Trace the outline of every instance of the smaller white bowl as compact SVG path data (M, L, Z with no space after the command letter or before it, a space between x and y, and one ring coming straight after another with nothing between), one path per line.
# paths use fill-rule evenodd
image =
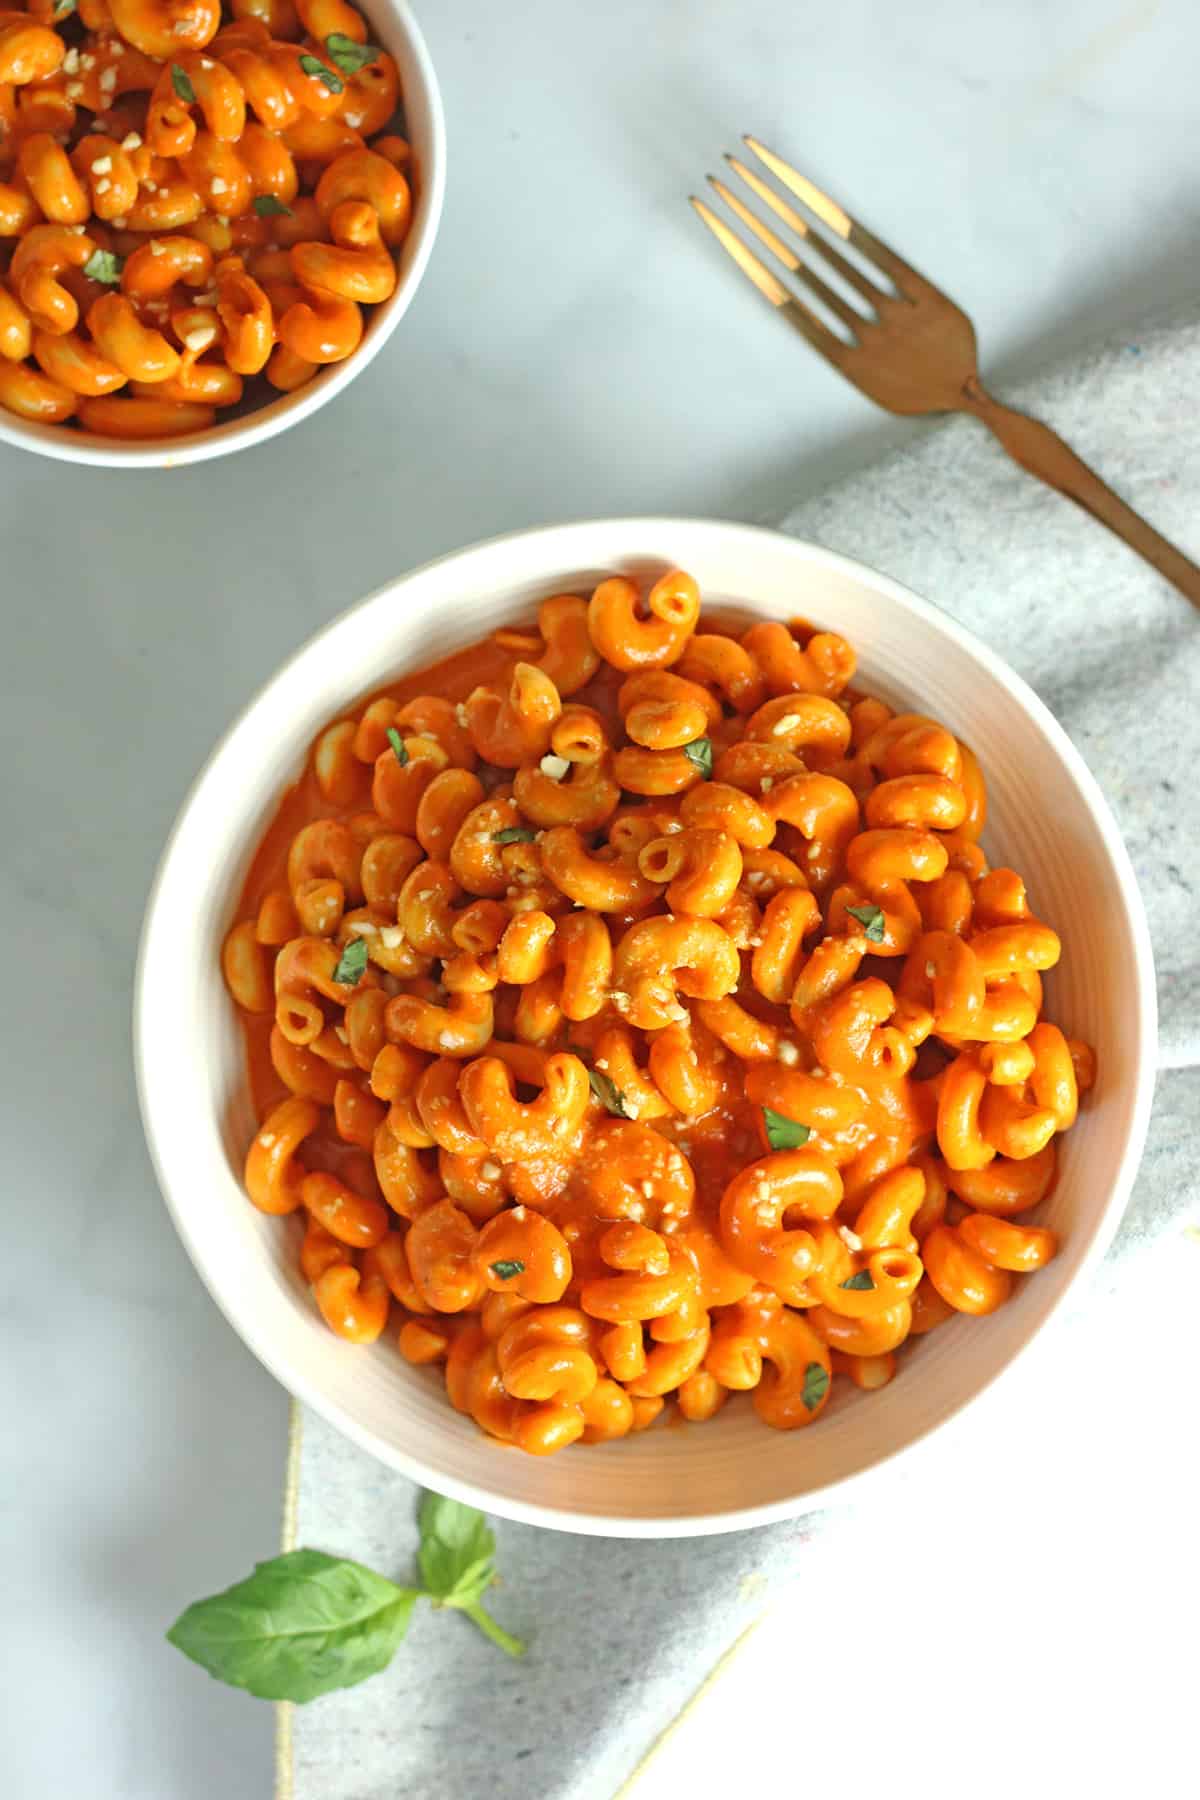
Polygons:
M393 582L330 624L284 664L219 744L182 808L149 898L135 993L136 1060L143 1121L161 1186L185 1246L218 1304L255 1354L296 1395L372 1454L426 1486L512 1518L577 1532L644 1537L684 1536L748 1527L810 1510L907 1450L976 1399L1032 1343L1070 1288L1104 1251L1130 1191L1147 1126L1155 1069L1155 985L1148 931L1128 856L1098 786L1048 709L995 654L936 608L877 572L824 549L744 526L677 518L598 521L520 533L453 554ZM656 1430L542 1459L491 1442L448 1404L440 1372L412 1368L389 1341L364 1349L339 1342L323 1324L297 1267L294 1223L257 1213L244 1194L240 1171L254 1127L240 1033L220 973L220 951L251 856L318 730L387 682L532 613L541 599L561 591L585 592L611 571L647 580L673 565L691 571L709 608L736 609L748 620L804 615L847 636L858 652L861 685L899 709L929 711L972 745L987 777L990 815L983 842L993 861L1025 874L1036 910L1063 933L1065 955L1047 983L1048 1015L1098 1048L1098 1084L1063 1145L1059 1180L1040 1216L1063 1237L1060 1254L990 1317L959 1319L913 1345L900 1378L877 1394L840 1389L812 1430L787 1433L767 1428L748 1405L734 1403L704 1426Z
M405 0L362 0L372 36L397 62L406 128L417 172L412 225L400 251L398 284L390 298L370 310L362 343L349 359L329 365L301 389L194 435L128 442L81 431L71 425L42 425L26 422L0 408L0 441L64 462L120 468L172 468L224 456L267 440L310 416L336 396L370 364L402 320L422 279L439 225L445 190L446 152L444 114L435 72L423 38Z

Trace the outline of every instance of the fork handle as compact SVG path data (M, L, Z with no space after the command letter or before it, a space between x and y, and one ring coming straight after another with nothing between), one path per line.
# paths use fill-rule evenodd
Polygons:
M987 425L1011 457L1023 468L1083 508L1125 542L1196 605L1200 608L1200 568L1115 494L1054 431L1040 421L997 402L974 376L963 389L963 408Z

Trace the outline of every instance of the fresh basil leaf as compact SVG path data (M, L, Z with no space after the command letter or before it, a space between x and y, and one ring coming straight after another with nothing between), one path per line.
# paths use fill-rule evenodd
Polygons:
M713 750L711 740L706 737L701 737L683 746L684 754L705 780L711 780L713 772Z
M843 1290L867 1291L874 1290L875 1284L869 1270L863 1269L858 1271L839 1285Z
M259 217L264 218L279 216L292 216L292 209L280 200L277 196L268 193L256 196L253 201L253 210Z
M449 1592L435 1600L435 1604L468 1613L479 1607L484 1596L495 1580L495 1572L493 1559L489 1556L463 1569L453 1587Z
M589 1068L588 1073L589 1083L594 1094L610 1114L626 1120L631 1116L628 1111L624 1094L610 1077L601 1071Z
M864 934L870 942L879 943L885 939L885 916L882 909L876 905L866 905L862 907L847 906L846 910L848 915L856 919L864 928Z
M422 1501L419 1516L421 1536L418 1560L423 1580L431 1594L443 1604L461 1604L464 1589L473 1589L475 1600L490 1581L496 1542L483 1514L464 1504L427 1491Z
M394 728L388 728L386 736L398 762L403 766L409 763L410 757L404 740L398 731Z
M766 1135L771 1150L784 1150L802 1147L813 1133L808 1125L795 1121L765 1106L763 1110Z
M304 1703L333 1690L353 1685L386 1668L404 1635L419 1590L399 1587L360 1564L301 1548L257 1565L252 1575L223 1592L188 1606L167 1633L168 1641L217 1679L265 1699Z
M307 75L320 80L331 93L342 93L345 85L340 76L310 53L299 56L299 67Z
M491 1271L498 1279L506 1281L525 1272L525 1263L519 1259L507 1260L502 1260L493 1261L489 1266Z
M88 278L106 285L115 285L119 283L125 259L106 249L96 248L83 266L82 273Z
M370 44L361 44L344 34L335 32L328 35L324 41L331 60L344 75L352 76L365 66L378 60L382 53L379 48Z
M472 1507L427 1491L418 1512L421 1537L418 1560L422 1576L435 1605L461 1610L496 1645L512 1656L524 1655L525 1645L498 1625L482 1606L482 1598L495 1579L494 1561L495 1539L482 1514Z
M419 1525L423 1539L437 1540L456 1552L473 1557L480 1555L486 1549L489 1554L494 1550L494 1538L486 1523L486 1518L480 1511L466 1504L428 1490L423 1495L419 1512Z
M829 1374L819 1362L813 1361L806 1366L801 1396L802 1402L808 1411L812 1412L824 1397L828 1389L830 1380Z
M195 91L190 79L184 70L177 63L171 63L170 72L172 86L177 97L188 105L194 104L196 100Z
M536 834L535 830L529 827L515 826L501 830L492 834L492 842L501 845L522 842L531 842L535 840Z
M333 973L333 980L344 985L356 985L361 978L366 969L368 958L368 948L364 938L352 938L345 945Z

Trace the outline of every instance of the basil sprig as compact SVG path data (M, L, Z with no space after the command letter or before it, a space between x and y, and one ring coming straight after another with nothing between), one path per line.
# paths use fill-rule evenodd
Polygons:
M461 1611L497 1646L512 1656L524 1655L525 1645L498 1625L481 1604L495 1577L495 1538L481 1513L461 1503L427 1492L420 1507L419 1586L398 1585L359 1563L304 1547L259 1564L248 1578L187 1608L166 1633L169 1642L219 1680L264 1699L305 1703L323 1694L360 1683L387 1666L405 1636L415 1603L424 1596L436 1607Z
M491 1642L513 1657L525 1654L524 1642L502 1629L481 1604L484 1595L495 1580L495 1538L482 1514L466 1504L426 1491L418 1514L421 1534L418 1562L426 1591L435 1607L462 1610Z

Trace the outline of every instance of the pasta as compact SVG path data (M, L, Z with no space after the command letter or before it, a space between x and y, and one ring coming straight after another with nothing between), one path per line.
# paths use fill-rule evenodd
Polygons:
M793 1430L817 1419L837 1383L875 1391L904 1371L905 1344L961 1314L989 1314L1057 1253L1055 1232L1029 1219L1054 1183L1057 1142L1094 1077L1094 1055L1042 1016L1042 978L1062 949L1014 870L989 868L979 844L987 801L976 759L942 725L857 692L851 645L798 621L736 629L704 618L692 578L671 570L644 595L623 576L543 602L537 619L381 692L324 730L259 850L222 952L226 982L243 1018L260 1127L246 1157L248 1198L265 1213L298 1216L297 1264L329 1329L359 1345L390 1335L409 1362L443 1369L448 1400L493 1438L539 1455L649 1427L668 1403L699 1424L743 1392L768 1426Z
M408 143L389 129L401 100L395 62L367 39L367 23L346 0L229 0L225 14L216 0L29 0L27 9L0 13L0 406L26 420L70 424L121 439L182 435L209 428L221 410L303 387L323 366L352 356L363 337L367 310L391 296L412 214L412 165Z

